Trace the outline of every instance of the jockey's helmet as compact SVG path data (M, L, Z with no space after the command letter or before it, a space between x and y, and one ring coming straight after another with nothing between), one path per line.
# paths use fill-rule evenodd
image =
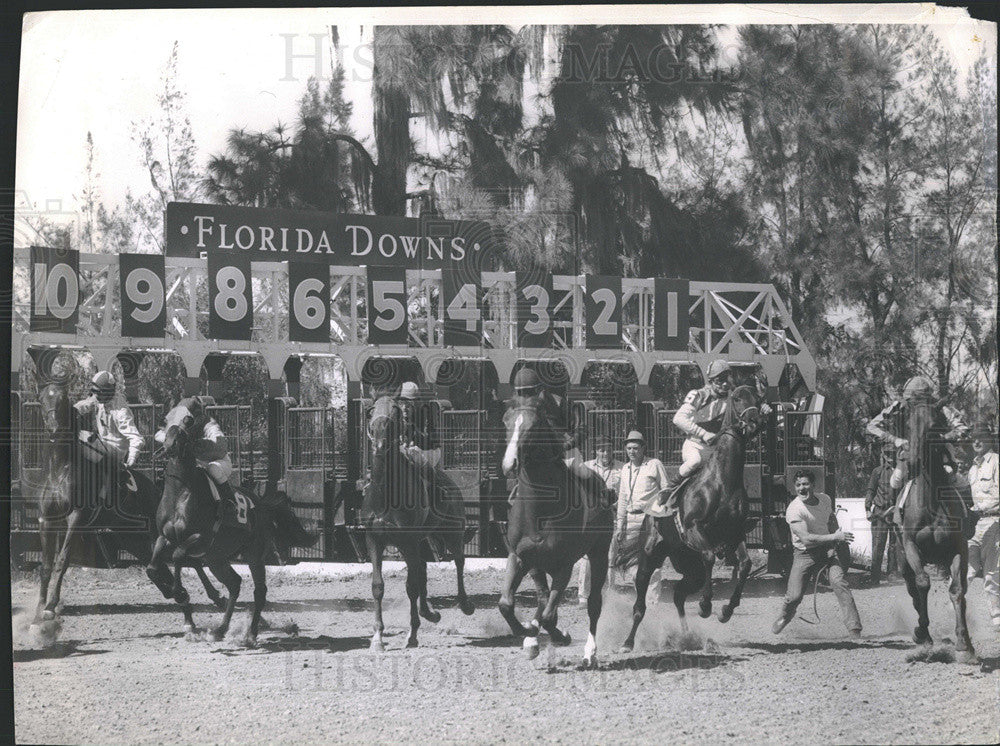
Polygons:
M540 383L539 377L534 370L527 368L522 368L516 375L514 381L514 387L516 392L529 392L539 387Z
M714 360L709 366L706 376L707 380L711 381L716 379L731 372L731 367L725 360Z
M922 398L931 398L934 392L934 388L930 379L925 376L918 375L910 378L903 387L903 398L906 400Z
M402 384L400 398L412 400L417 399L419 392L419 388L415 382L407 381Z
M95 395L101 403L109 402L114 396L116 391L116 381L114 375L108 371L99 371L92 379L91 393Z

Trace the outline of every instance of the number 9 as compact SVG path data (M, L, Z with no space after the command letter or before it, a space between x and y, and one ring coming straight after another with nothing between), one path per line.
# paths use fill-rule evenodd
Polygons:
M129 315L139 323L152 323L160 316L164 306L164 289L159 277L151 270L144 268L138 268L128 274L125 284L125 291L129 299L136 307ZM144 282L146 289L141 289Z

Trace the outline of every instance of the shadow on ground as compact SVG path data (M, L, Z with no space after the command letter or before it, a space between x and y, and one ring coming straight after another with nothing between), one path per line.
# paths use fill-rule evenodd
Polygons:
M47 659L58 659L108 653L110 650L96 649L79 649L80 641L57 641L49 647L40 649L13 649L13 663L25 663Z

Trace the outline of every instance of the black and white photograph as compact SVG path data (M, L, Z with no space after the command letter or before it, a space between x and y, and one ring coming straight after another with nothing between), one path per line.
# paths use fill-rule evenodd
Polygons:
M9 92L11 182L4 185L4 262L11 262L2 326L10 325L10 409L0 473L9 532L12 735L15 742L52 744L993 743L1000 741L1000 466L998 462L997 25L978 8L915 3L38 10L15 16L17 83Z

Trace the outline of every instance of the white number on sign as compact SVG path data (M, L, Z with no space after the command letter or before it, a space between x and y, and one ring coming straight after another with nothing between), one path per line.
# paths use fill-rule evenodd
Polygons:
M387 296L394 295L401 295L405 293L404 283L400 281L372 280L372 304L376 312L375 327L386 332L398 330L405 320L405 309L403 303L397 298Z
M128 299L136 306L129 315L139 323L150 323L155 321L161 314L164 304L164 289L159 277L151 270L144 268L137 268L127 275L125 285L125 291Z
M223 320L229 322L236 322L242 320L247 314L247 302L244 294L246 289L246 279L243 273L237 267L223 267L216 275L217 292L214 303L216 314Z
M58 319L63 320L70 318L76 309L79 299L79 290L77 276L69 265L61 263L53 266L50 273L48 266L42 263L35 263L34 268L35 300L35 315L42 315L48 314ZM64 287L64 302L59 303L60 287L61 282Z
M530 334L537 335L545 333L550 327L550 317L548 312L549 300L549 294L545 288L535 283L522 288L522 293L527 300L532 301L529 311L535 318L525 323L525 331Z
M593 330L595 334L612 336L613 335L618 335L618 324L609 320L614 312L617 304L617 297L613 290L606 288L599 288L592 293L593 300L597 303L602 304L602 308L593 324Z
M475 332L480 318L480 314L477 304L476 286L467 282L461 287L447 307L447 314L454 321L465 321L466 331Z
M326 319L326 308L319 294L324 288L323 282L317 278L307 278L298 284L294 292L292 305L296 320L305 329L312 330L320 327Z

